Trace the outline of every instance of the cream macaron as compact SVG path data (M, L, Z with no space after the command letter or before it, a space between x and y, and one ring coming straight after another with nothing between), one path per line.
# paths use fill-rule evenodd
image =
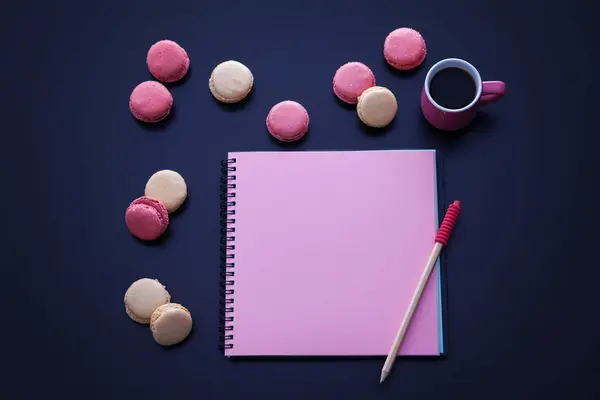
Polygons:
M218 100L225 103L235 103L240 101L247 97L253 86L254 80L253 75L249 69L243 64L237 61L231 60L220 63L215 67L209 80L209 88L213 96Z
M148 324L153 313L157 308L167 303L171 300L171 296L164 286L157 279L142 278L132 283L126 292L124 298L125 309L128 316L133 320L139 323Z
M183 177L175 171L169 170L162 170L153 174L149 179L145 187L145 196L158 200L163 204L169 213L173 213L183 204L187 197L187 186Z
M396 116L398 108L397 101L393 93L387 88L379 86L375 86L365 90L358 98L357 111L359 117L362 122L368 126L376 128L382 128L390 124Z
M190 333L192 328L192 320L191 313L186 308L179 304L175 303L168 303L157 308L152 315L150 321L150 327L154 340L159 344L163 346L169 346L177 344L186 339Z

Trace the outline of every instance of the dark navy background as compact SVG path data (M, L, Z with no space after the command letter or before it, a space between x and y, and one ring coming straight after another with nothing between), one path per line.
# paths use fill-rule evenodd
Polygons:
M480 399L597 398L600 348L596 214L597 136L598 91L596 41L599 34L590 1L549 2L540 0L302 1L147 1L141 2L14 2L5 4L2 21L2 177L2 337L0 398L35 399L58 394L65 398L206 399ZM381 360L337 360L229 361L217 350L219 313L219 193L220 161L228 151L255 150L397 149L434 147L444 153L445 200L461 199L464 208L459 225L446 252L448 357L440 360L400 360L385 385L378 385ZM428 67L444 57L462 57L477 66L484 80L505 80L508 94L502 102L487 107L470 129L456 134L436 132L420 117L419 94ZM179 42L191 55L191 72L182 84L170 85L175 101L173 115L157 128L136 123L128 109L128 95L137 84L150 78L144 59L150 45L165 37ZM156 277L166 284L174 299L191 309L195 324L192 336L181 346L166 350L155 344L147 327L133 323L124 312L123 296L129 284L140 277ZM145 182L153 172L163 168L178 170L188 182L189 196L184 208L172 218L168 236L157 244L141 244L127 232L123 214L130 201L143 194ZM373 68L378 84L390 88L397 97L400 111L392 127L379 133L364 129L352 108L342 106L332 95L332 77L337 67L355 59ZM255 73L255 86L250 99L237 107L220 105L209 95L208 79L215 64L230 59L240 60ZM382 56L383 39L392 30L406 25L421 31L428 45L426 63L413 73L399 73L388 68ZM283 146L270 138L263 123L271 105L288 98L304 104L311 117L310 133L298 146Z

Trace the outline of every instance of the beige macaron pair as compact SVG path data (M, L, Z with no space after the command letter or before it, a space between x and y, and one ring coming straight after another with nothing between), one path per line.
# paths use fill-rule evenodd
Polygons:
M383 128L390 124L396 116L398 108L397 101L393 93L387 88L379 86L374 86L367 89L358 97L357 110L358 116L362 122L368 126L375 128Z
M126 313L133 320L142 324L149 324L154 340L159 344L163 346L169 346L177 344L186 339L190 333L192 328L192 319L191 314L188 309L177 303L171 303L171 296L164 286L157 279L143 278L132 283L126 292L124 299Z

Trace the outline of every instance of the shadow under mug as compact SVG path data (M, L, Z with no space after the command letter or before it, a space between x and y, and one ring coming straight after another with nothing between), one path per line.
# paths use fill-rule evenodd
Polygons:
M474 119L477 113L479 106L491 103L501 99L505 94L505 83L501 81L488 81L482 82L480 75L476 68L466 61L455 58L450 58L439 61L431 67L426 76L424 85L421 96L421 109L426 120L432 125L440 130L453 131L464 128L470 124ZM450 109L443 107L434 101L429 91L432 78L440 71L447 68L459 68L469 73L476 85L476 94L472 102L460 109Z

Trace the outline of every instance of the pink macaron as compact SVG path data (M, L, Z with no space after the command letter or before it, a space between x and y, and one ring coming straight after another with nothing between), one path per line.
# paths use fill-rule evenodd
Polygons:
M148 241L158 239L166 230L169 223L168 211L162 203L157 200L144 196L133 201L126 210L125 217L127 226L131 234L142 240Z
M359 96L367 89L376 85L376 80L371 70L365 65L359 62L349 62L340 67L335 73L333 81L333 90L336 96L341 100L349 104L357 104Z
M173 102L173 97L167 88L159 82L151 81L145 81L136 86L130 95L129 108L134 117L141 121L151 123L158 122L164 119L169 115Z
M400 28L391 32L386 38L384 44L384 56L388 63L393 67L400 70L409 70L418 66L423 62L427 54L426 45L424 40L420 33L413 29L409 28Z
M180 45L173 41L169 40L161 40L150 47L147 56L147 65L152 75L158 80L162 82L174 82L183 78L188 72L190 61L188 54Z
M268 130L272 136L281 141L288 142L296 141L302 138L308 130L310 121L309 116L305 108L300 104L294 101L283 101L272 107L266 119L266 125Z

